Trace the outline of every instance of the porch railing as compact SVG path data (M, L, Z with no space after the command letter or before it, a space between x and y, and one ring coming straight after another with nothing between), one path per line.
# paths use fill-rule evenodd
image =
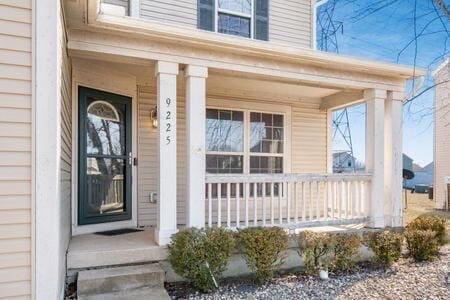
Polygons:
M206 226L224 226L230 228L261 226L305 227L321 224L339 224L363 222L368 218L370 180L371 176L367 174L228 174L222 175L206 175Z

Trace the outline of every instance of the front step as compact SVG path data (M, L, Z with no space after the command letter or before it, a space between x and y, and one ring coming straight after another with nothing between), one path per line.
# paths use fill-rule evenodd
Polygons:
M140 299L151 300L171 300L167 292L164 288L140 288L135 290L128 290L117 292L84 296L78 297L78 300L136 300Z
M80 271L78 275L77 286L77 294L79 299L110 299L114 297L113 299L138 299L132 296L133 293L149 293L153 291L164 290L165 273L158 264L142 264L144 265L125 266L91 270L84 271ZM92 298L94 297L101 297L99 298Z

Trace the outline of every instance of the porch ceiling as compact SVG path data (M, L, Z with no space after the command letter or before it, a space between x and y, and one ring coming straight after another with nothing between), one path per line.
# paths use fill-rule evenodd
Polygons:
M338 106L346 105L358 100L362 99L363 90L341 89L324 87L318 84L307 84L298 80L290 80L269 76L263 76L251 73L241 72L231 72L223 70L211 68L207 79L207 96L220 98L224 97L228 98L247 99L276 102L293 102L309 100L319 104L320 108L324 110ZM102 56L95 59L87 59L76 57L73 58L72 63L77 68L81 66L95 66L95 72L112 73L135 77L137 85L150 86L155 86L154 61L150 61L145 65L136 65L133 60L129 61L119 61L111 60ZM183 68L181 65L180 74L178 84L181 91L184 89Z
M207 82L207 94L213 96L225 96L262 99L281 101L296 101L304 99L320 99L340 92L339 89L324 88L317 85L311 85L300 83L302 82L276 80L275 78L260 78L251 74L240 73L228 74L224 75L218 70L212 70L209 72L209 76Z

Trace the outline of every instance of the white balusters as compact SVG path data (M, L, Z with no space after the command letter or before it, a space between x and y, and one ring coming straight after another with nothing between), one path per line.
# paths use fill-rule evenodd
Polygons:
M227 195L227 227L231 227L231 184L229 183L227 183L227 187L226 191Z
M278 183L278 204L279 220L279 224L281 224L283 223L282 214L282 187L283 183Z
M368 217L370 179L370 175L364 174L359 175L341 174L314 175L300 174L255 174L239 175L208 175L206 179L206 187L207 217L204 223L208 226L226 226L226 228L256 226L283 226L316 222L338 224L342 221L363 220Z
M263 208L262 215L263 226L266 226L266 185L264 181L261 185L262 185L262 204Z
M245 226L248 227L249 225L249 192L250 184L246 182L244 185L245 199Z
M312 183L313 182L309 181L309 200L308 198L309 206L309 221L312 221L312 212L313 202L312 197L313 199L312 187Z
M240 183L236 183L236 227L239 228L240 226Z
M293 197L295 204L295 211L294 222L297 223L298 223L299 215L299 204L298 185L297 181L295 182L294 183L294 193Z
M305 186L305 182L301 182L302 194L302 221L305 222L306 220L306 195Z
M258 197L257 192L257 183L253 183L253 194L254 208L253 206L254 213L253 222L254 226L257 226L257 201Z
M217 204L218 208L217 217L217 226L220 227L221 227L221 222L222 224L221 217L221 183L217 184Z
M274 221L275 210L274 199L274 182L270 183L270 199L271 217L271 225L273 226L275 224Z
M316 214L315 219L318 220L320 219L320 204L321 200L320 189L320 181L317 181L316 184Z
M290 217L291 211L290 213L291 207L291 202L290 187L290 183L288 182L286 182L285 187L285 196L287 200L287 206L286 219L288 224L289 224L291 220L290 221Z
M212 184L210 183L208 183L208 226L211 227L212 225L212 191Z

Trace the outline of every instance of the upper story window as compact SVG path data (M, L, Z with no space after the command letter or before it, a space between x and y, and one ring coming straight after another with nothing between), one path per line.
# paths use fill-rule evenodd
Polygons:
M268 40L268 0L198 0L198 28L211 31L250 38L264 40Z

